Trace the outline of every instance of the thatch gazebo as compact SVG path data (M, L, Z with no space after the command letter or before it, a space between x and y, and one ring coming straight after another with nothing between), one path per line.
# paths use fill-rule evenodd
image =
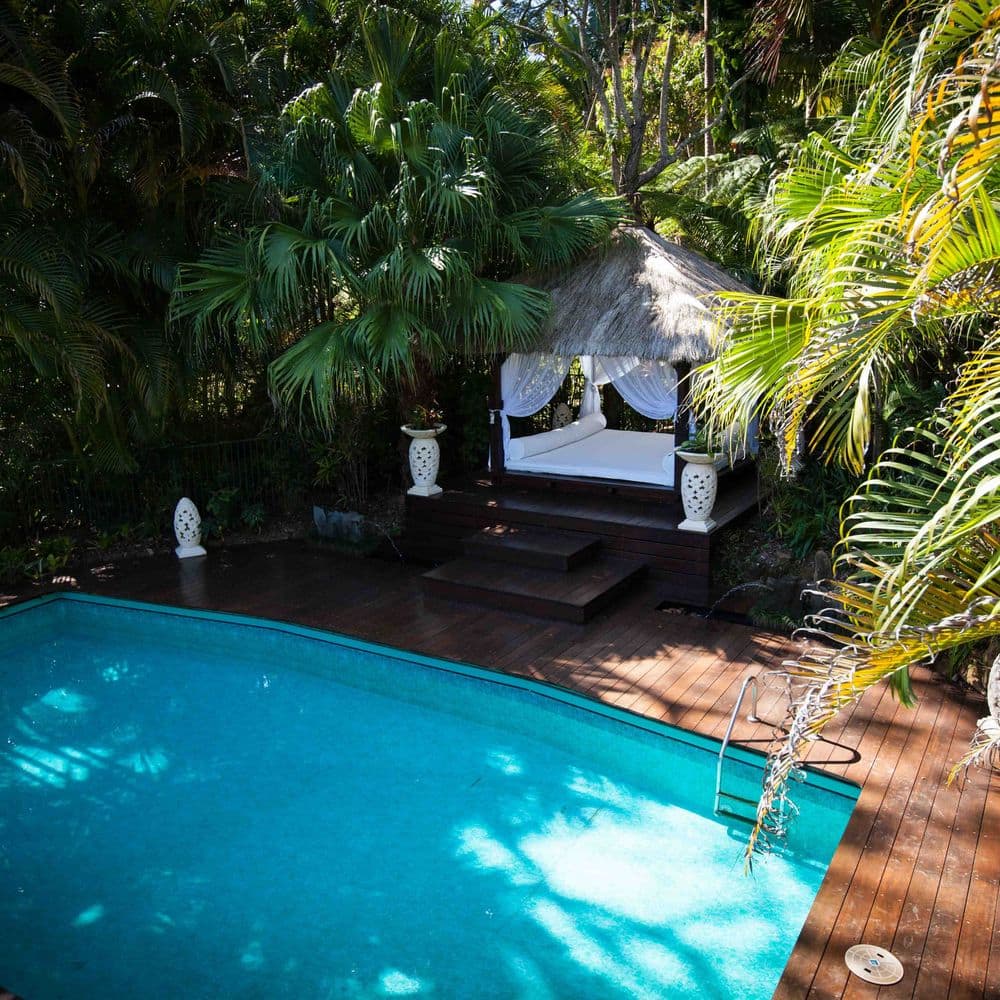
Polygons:
M598 431L590 417L603 417L597 386L611 383L631 408L653 419L672 419L675 431L669 446L671 456L688 437L687 391L691 367L712 358L720 327L716 311L720 292L751 292L747 286L698 253L668 241L648 229L629 226L618 229L609 244L570 269L530 281L550 294L553 305L544 329L530 351L510 355L498 370L492 407L491 464L494 485L500 485L505 469L533 476L541 465L549 476L561 474L579 481L614 479L627 484L630 472L637 483L674 489L679 481L679 464L654 458L667 435L642 435L638 432L611 432L592 440L610 443L608 435L615 433L614 450L634 453L633 464L603 461L569 463L570 472L559 473L559 464L569 453L581 457L585 446L560 451L554 464L530 456L541 454L542 445L558 449L566 447L544 435L534 435L537 440L510 437L509 417L524 417L541 409L554 396L573 358L579 358L587 380L578 423L591 421L591 435ZM573 444L572 432L560 438Z
M551 294L552 308L545 330L534 349L559 355L626 356L690 365L709 359L714 353L713 342L718 323L713 311L719 292L748 292L752 290L710 260L643 227L620 227L607 247L568 270L534 284Z

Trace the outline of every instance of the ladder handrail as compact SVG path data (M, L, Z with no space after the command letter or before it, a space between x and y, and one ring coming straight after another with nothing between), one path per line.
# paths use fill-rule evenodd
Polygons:
M734 706L727 729L718 754L715 795L715 808L718 812L722 792L721 791L723 766L726 751L727 751L739 712L748 687L751 687L751 713L748 717L748 721L758 723L757 710L759 690L758 674L751 674L744 679Z

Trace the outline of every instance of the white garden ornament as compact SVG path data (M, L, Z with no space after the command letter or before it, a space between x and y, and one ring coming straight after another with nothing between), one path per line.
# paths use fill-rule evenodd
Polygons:
M407 492L411 495L429 497L444 492L436 482L440 464L440 446L435 438L446 430L446 425L439 424L432 428L415 429L409 425L402 425L401 430L412 439L408 453L410 469L414 484Z
M195 504L188 497L182 497L175 509L173 523L175 534L178 544L175 550L177 557L181 559L207 555L205 548L201 546L201 517Z
M715 462L719 456L700 452L678 451L677 453L685 462L681 477L681 496L685 519L678 525L678 529L708 534L717 524L711 517L717 494L718 478Z

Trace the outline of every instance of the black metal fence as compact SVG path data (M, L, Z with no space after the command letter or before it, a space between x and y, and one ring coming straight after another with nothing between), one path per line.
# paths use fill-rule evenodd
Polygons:
M128 532L151 537L169 530L174 506L181 496L189 496L208 517L231 528L243 522L256 527L265 518L286 514L302 505L310 488L310 463L305 447L294 438L261 437L248 439L152 449L136 455L132 468L121 472L103 471L84 461L66 460L38 463L20 481L0 487L0 506L7 514L8 528L31 535Z

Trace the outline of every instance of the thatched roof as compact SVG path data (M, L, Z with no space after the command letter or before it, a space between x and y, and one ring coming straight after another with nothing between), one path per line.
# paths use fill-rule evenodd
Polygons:
M636 356L643 360L663 360L675 363L703 361L714 354L712 343L717 322L711 310L717 291L752 291L714 263L695 252L668 241L647 229L624 226L615 234L609 247L591 256L569 270L532 283L552 295L552 311L545 331L534 350L566 355Z

